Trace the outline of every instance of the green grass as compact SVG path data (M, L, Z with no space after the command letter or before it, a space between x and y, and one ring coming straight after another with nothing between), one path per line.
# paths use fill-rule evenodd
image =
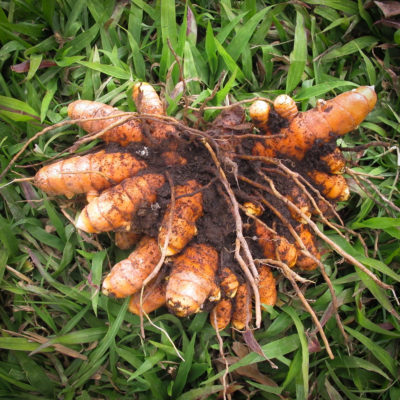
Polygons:
M212 105L222 105L229 94L231 102L259 95L272 98L283 91L293 95L302 110L312 107L320 97L328 98L357 85L375 85L379 104L358 130L342 139L343 146L353 146L379 140L392 144L393 148L371 147L353 156L354 169L377 177L371 179L385 197L400 206L398 175L399 162L398 135L400 130L398 73L400 46L394 42L395 29L375 22L383 18L377 5L363 1L307 0L300 2L265 1L177 2L165 0L152 3L136 0L130 2L67 0L12 0L0 2L0 163L3 170L27 139L44 127L64 120L68 103L79 98L101 101L128 110L135 110L130 95L134 81L145 80L163 86L167 99L179 81L179 69L167 43L168 38L179 57L194 105L208 97L222 74L226 74ZM81 238L60 210L60 204L77 211L79 206L61 199L51 201L28 182L4 185L16 178L32 176L38 167L23 168L57 156L77 139L78 129L71 126L45 134L29 147L1 183L0 196L0 399L180 399L216 398L221 389L218 341L205 313L181 320L162 309L153 314L153 322L166 330L186 361L180 361L166 336L148 323L144 324L146 339L140 337L140 319L126 311L126 302L111 300L98 293L101 278L113 262L127 255L115 247L107 234L97 237L97 247ZM263 316L263 327L254 333L267 356L280 368L274 369L255 352L237 358L235 351L243 340L239 333L223 332L224 350L231 358L231 380L236 388L234 399L400 399L400 386L398 381L400 324L394 295L379 288L368 276L343 261L331 251L326 253L323 260L341 305L339 311L352 344L348 350L332 317L324 327L336 359L330 361L325 351L309 345L317 339L312 321L286 280L279 279L280 304ZM376 273L385 282L400 287L399 215L378 205L355 186L350 200L340 208L346 225L362 235L369 250L366 255L357 235L344 240L325 227L324 233ZM303 289L320 318L330 309L331 295L318 270L309 276L318 283ZM168 112L182 118L181 94L170 103ZM25 73L13 72L10 67L30 60ZM56 63L52 67L40 68L45 59ZM259 374L249 367L239 367L257 364ZM205 113L210 120L216 113Z

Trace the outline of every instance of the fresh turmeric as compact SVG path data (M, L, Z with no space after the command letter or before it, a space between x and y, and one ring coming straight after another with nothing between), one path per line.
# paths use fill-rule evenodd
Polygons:
M276 304L277 298L276 281L269 266L265 266L267 265L263 265L258 268L259 276L259 281L258 285L260 297L260 302L264 305L269 306L273 306Z
M231 319L232 313L232 299L221 299L214 307L210 313L210 322L214 329L219 331L225 329L228 325Z
M83 100L78 100L68 105L68 116L74 120L81 120L77 124L88 133L96 133L101 131L113 124L117 123L123 119L121 117L102 119L91 121L85 121L85 119L106 117L110 117L121 113L121 111L115 108L99 102ZM116 142L123 146L127 146L131 142L143 142L143 134L140 120L136 119L132 119L124 123L108 130L100 137L106 142Z
M77 156L48 165L40 169L35 176L35 185L45 192L52 195L64 195L69 198L77 194L90 192L92 195L117 184L126 178L134 176L141 170L145 169L147 165L144 161L138 160L129 153L108 153L103 150L96 153L89 154L84 156Z
M166 299L166 283L163 274L160 274L151 282L144 288L142 299L142 305L140 300L141 294L141 289L132 295L129 304L129 310L133 313L137 315L141 315L143 310L147 314L165 305Z
M236 295L234 299L234 308L231 321L232 325L235 329L241 330L248 329L252 316L252 306L250 290L247 283L242 283L239 287Z
M304 271L310 271L316 269L318 265L321 255L316 244L316 240L314 234L310 230L308 226L304 224L299 224L295 229L307 250L316 258L314 259L302 253L300 244L296 242L295 244L297 251L297 256L296 267L297 267Z
M362 86L351 91L343 93L332 99L322 103L317 107L308 111L299 113L293 118L289 120L288 126L282 126L279 130L279 137L269 137L265 139L262 145L258 142L257 146L253 149L253 153L268 157L274 157L279 156L301 160L303 159L307 151L311 149L316 143L321 144L329 142L336 136L341 136L356 128L365 118L370 111L374 108L377 98L373 87L369 86ZM250 115L259 129L264 133L268 135L272 135L269 122L271 118L266 123L264 117L261 112L253 115L250 108ZM265 115L269 114L269 109L265 113ZM266 102L265 109L268 108Z
M135 250L131 253L127 259L121 261L114 266L103 282L103 287L102 292L106 295L121 298L127 297L140 289L144 281L150 274L157 264L161 256L159 248L155 239L147 236L145 236L140 241Z
M133 99L140 114L151 114L157 116L161 116L165 115L164 107L157 93L151 85L145 82L140 82L135 84L133 90ZM163 141L167 139L172 139L176 129L171 125L161 121L147 120L150 128L151 137L159 141Z
M334 151L325 155L321 156L321 161L325 164L327 171L331 173L332 174L343 174L345 169L346 163L346 161L343 155L343 154L339 148L335 148Z
M237 277L235 273L233 273L231 269L227 267L223 267L219 273L220 285L223 295L229 298L231 298L235 297L239 284L238 278Z
M115 245L119 248L123 250L126 250L132 248L140 239L142 235L138 233L131 231L117 231L115 234Z
M218 267L218 252L212 247L205 244L194 244L189 246L178 256L174 260L167 286L166 295L167 305L172 312L178 316L185 317L199 311L206 300L209 299L216 301L220 299L220 291L215 282L215 278Z
M307 173L314 183L320 187L323 195L327 198L331 200L340 201L345 201L349 198L350 194L349 188L347 184L346 179L341 175L331 175L321 171L314 170Z
M197 220L203 213L202 200L202 193L198 191L201 187L195 180L189 180L185 185L175 186L175 195L177 199L175 203L170 237L168 243L167 256L175 255L181 251L197 233L197 229L195 224ZM171 206L169 206L162 221L158 238L160 247L163 247L168 230L171 210Z
M82 211L76 224L77 228L89 233L97 233L115 230L129 230L133 219L140 206L156 202L157 191L165 182L164 176L159 174L147 174L144 175L126 179L119 184L105 191L98 197L89 203Z
M278 260L286 263L289 267L293 267L295 265L297 257L297 252L295 246L292 244L285 238L276 234L269 230L259 222L255 222L255 228L256 234L258 238L258 243L263 252L264 256L268 259Z

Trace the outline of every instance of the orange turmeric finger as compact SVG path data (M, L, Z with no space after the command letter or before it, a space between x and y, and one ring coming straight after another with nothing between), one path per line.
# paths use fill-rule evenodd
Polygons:
M139 113L157 115L161 116L166 115L161 101L156 91L149 83L144 82L135 83L133 90L133 98ZM149 125L152 137L159 140L164 140L172 137L173 133L175 132L175 128L171 125L165 124L167 123L151 120L147 120Z
M245 202L243 205L244 212L249 216L260 216L263 214L264 210L259 204L256 204L252 202Z
M271 108L268 102L261 100L257 100L250 106L249 110L249 114L251 118L256 126L258 128L263 131L267 131L268 129L268 123L270 110Z
M119 248L123 250L126 250L132 248L140 239L142 235L140 233L136 233L131 231L117 231L115 234L115 245Z
M345 201L349 198L350 194L349 188L347 184L346 179L341 175L330 175L321 171L310 171L306 174L308 174L315 184L321 187L321 191L324 196L329 199L337 201Z
M92 101L78 100L68 105L68 116L72 119L85 119L106 117L119 114L122 112L115 108L105 104ZM101 138L106 142L116 142L123 146L125 146L132 142L141 142L143 138L141 123L138 119L132 119L105 132ZM77 124L88 133L95 133L100 131L121 120L121 117L117 118L111 118L92 121L82 121Z
M106 153L104 150L99 152L90 154L83 156L78 156L63 160L46 166L40 169L35 176L35 185L45 192L52 195L59 195L63 194L69 198L73 197L76 194L91 192L97 193L114 185L129 177L136 175L139 171L147 167L146 163L138 160L129 153Z
M307 196L303 191L303 190L296 185L293 185L290 189L288 194L286 196L290 201L296 205L305 216L310 217L311 215L311 209L310 202ZM303 216L289 206L289 210L293 218L298 221L304 223L305 221Z
M295 228L303 243L307 250L318 260L320 261L321 255L317 247L315 237L307 225L301 224ZM305 255L301 252L301 247L296 241L296 246L298 253L296 265L299 268L304 271L308 271L316 269L319 263L312 258Z
M239 287L236 295L234 299L234 310L232 316L231 322L233 327L240 330L248 329L252 316L252 307L251 296L249 288L246 283L242 283Z
M210 322L214 329L219 331L225 329L228 325L231 319L232 313L232 301L229 299L222 299L215 305L210 314Z
M187 164L187 159L181 156L175 151L166 151L161 154L161 157L166 165L169 166L182 166Z
M326 166L327 170L332 174L343 174L346 166L346 161L340 149L335 147L334 151L321 157L321 159Z
M142 315L142 310L147 314L165 305L166 299L166 283L164 277L158 276L156 279L149 283L145 288L143 292L142 301L142 305L140 301L141 289L134 294L132 296L129 303L129 311L137 315Z
M166 255L169 256L179 253L186 245L197 233L197 229L195 224L197 220L203 213L202 198L202 192L193 193L199 190L202 187L194 180L190 180L184 185L175 187L175 195L177 199L175 203L174 212L171 229L171 233L169 238L168 247ZM164 216L161 224L158 238L160 247L163 247L168 230L168 226L170 218L171 206L169 206Z
M212 247L205 244L194 244L186 248L183 253L174 259L173 265L167 285L166 294L167 306L177 316L184 317L199 311L206 300L212 296L215 300L219 299L218 293L220 292L215 283L215 277L218 267L218 252Z
M239 284L239 282L237 276L233 273L231 269L227 267L223 267L220 272L219 275L220 283L220 287L225 297L231 298L235 297Z
M343 93L336 97L323 103L319 103L318 107L304 112L299 113L292 119L287 127L279 127L279 137L271 138L266 138L263 146L258 145L253 150L253 154L257 154L268 157L282 156L302 160L309 149L311 149L316 143L321 144L329 142L336 136L340 136L345 134L356 128L365 118L375 105L377 98L373 87L367 86L363 86L351 91ZM262 131L267 134L276 133L271 131L271 122ZM256 117L255 122L259 120Z
M258 238L258 243L262 250L265 257L269 259L279 260L287 264L289 267L293 267L295 265L297 257L297 252L295 246L287 241L287 239L272 232L267 229L263 225L258 222L257 221L255 225L256 229L256 234Z
M164 184L165 180L164 176L159 174L149 174L126 179L119 184L105 191L99 196L92 200L82 211L76 224L77 228L89 233L97 233L115 230L129 230L134 216L141 206L156 202L157 190Z
M263 265L258 268L259 276L259 281L258 285L260 297L261 304L266 305L275 306L277 298L276 281L273 275L271 269L267 266Z
M102 292L106 295L121 298L127 297L140 289L144 281L151 273L159 261L161 256L159 248L155 239L150 237L145 236L141 240L135 250L131 253L127 259L121 261L114 266L103 282L103 287Z
M298 113L298 109L296 104L294 100L289 96L285 94L284 94L277 96L273 103L274 109L280 116L288 120L292 120Z

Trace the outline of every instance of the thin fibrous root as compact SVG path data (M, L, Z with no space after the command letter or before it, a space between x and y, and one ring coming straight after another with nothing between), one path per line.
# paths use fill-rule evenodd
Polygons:
M325 345L326 349L327 352L330 358L330 359L334 359L334 356L330 347L328 340L320 323L317 316L300 289L297 284L295 280L292 276L292 275L284 273L287 278L291 283L302 303L311 316L318 330Z
M264 222L256 216L248 213L247 212L246 208L243 205L239 204L239 208L246 214L246 216L254 220L258 223L260 224L267 230L273 234L275 235L278 233L273 229L271 228Z
M393 286L387 284L383 282L373 273L361 263L352 256L345 251L328 237L323 233L320 230L317 225L294 204L289 200L279 193L276 189L273 183L270 183L270 189L266 186L242 176L238 176L238 178L246 182L277 197L286 204L291 206L295 211L301 215L318 236L334 249L335 251L352 264L368 275L372 280L382 288L386 290L393 290Z
M202 140L204 145L210 154L218 170L221 181L229 197L232 207L232 211L235 219L237 240L236 241L235 256L249 281L253 290L255 302L256 324L257 329L261 326L261 306L259 293L257 284L258 278L258 272L248 245L243 235L243 224L239 210L239 204L235 196L218 159L214 151L210 145L206 140ZM244 260L240 254L240 247L242 248L249 264L251 272L249 270Z
M152 272L143 282L140 295L140 308L141 330L141 334L143 338L145 337L144 333L143 318L143 314L147 318L148 322L154 327L164 333L166 337L173 347L178 357L184 362L186 361L182 356L167 332L165 329L155 324L143 308L143 295L145 286L153 279L157 276L160 270L164 263L166 257L166 253L168 248L169 238L171 234L172 228L172 222L174 217L175 201L175 195L173 182L170 175L167 171L166 174L171 190L171 210L168 222L167 232L165 238L164 244L161 250L161 254L160 259L158 263Z
M225 366L225 368L224 373L222 377L223 391L223 399L226 400L227 396L227 386L228 388L227 382L227 378L229 371L229 364L224 354L223 343L223 341L220 334L218 328L217 315L215 312L214 317L214 322L215 330L219 346L219 350L220 356L224 362ZM211 315L213 315L212 312Z
M273 158L262 156L245 155L239 154L234 154L235 157L247 160L262 161L266 163L274 164L281 169L286 173L291 176L299 187L300 187L310 200L313 206L318 213L322 214L314 199L306 189L305 186L307 186L315 193L317 197L327 205L341 224L344 225L344 223L332 204L324 198L318 190L300 174L292 170L284 165L281 160ZM328 224L328 227L330 222L325 218L324 222Z
M302 253L311 258L319 267L321 272L330 292L334 309L334 313L337 324L346 343L346 345L349 341L348 336L344 329L343 324L340 317L338 309L339 309L338 301L331 281L329 277L326 272L324 264L313 254L307 249L304 243L291 224L284 217L280 216L281 220L283 220L289 230L291 234L299 245L301 249ZM260 175L270 184L271 188L275 188L272 180L260 171ZM277 197L282 196L281 199L283 198L287 199L277 191ZM278 211L276 209L275 213Z
M278 167L284 171L278 171L284 176L288 176L285 174L290 174L297 185L307 197L310 201L317 214L326 225L330 227L338 233L341 237L345 237L343 233L333 224L325 217L322 211L321 211L312 195L309 192L305 186L298 178L303 178L302 176L286 167L282 163L278 163ZM334 209L334 207L327 201L323 197L318 190L314 188L314 192L317 193L319 198L324 200L328 205L329 203L330 208ZM260 168L264 171L269 170L266 168ZM310 188L311 186L308 181L306 181L309 185Z
M288 274L292 275L292 276L295 280L300 282L304 284L306 283L315 284L315 282L308 279L304 278L298 274L293 270L285 263L281 261L272 259L255 259L254 261L261 264L267 264L275 268L277 267L281 270Z
M141 289L140 298L140 309L144 314L143 305L143 295L145 286L155 278L158 274L163 265L165 260L169 242L170 237L172 230L172 224L174 216L175 210L175 191L172 179L170 174L167 171L166 174L170 187L171 191L171 198L170 202L171 206L171 211L168 220L167 232L165 238L164 244L161 250L161 255L159 260L157 264L153 270L147 278L143 281ZM143 323L142 314L140 315L141 321L141 334L144 339L144 330Z
M297 233L287 219L269 202L264 198L261 199L275 214L286 226L289 230L292 235L296 240L299 244L307 256L311 257L315 261L317 262L320 267L324 268L323 264L312 254L305 247L303 242ZM335 292L334 292L332 284L328 284L331 294L332 300L334 307L334 311L337 323L340 329L345 340L347 340L347 335L344 330L340 317L338 313L338 304ZM324 333L320 331L321 337L323 337ZM317 324L318 331L319 329Z
M347 173L352 176L355 181L361 186L359 180L361 180L370 186L373 190L381 199L382 200L396 212L400 212L400 208L393 203L390 199L386 198L374 184L369 180L363 176L359 174L355 174L351 169L347 168L346 169L346 173ZM377 203L381 206L385 206L381 203ZM363 191L365 187L363 184Z
M389 147L392 145L391 144L386 142L380 141L374 141L366 144L352 147L342 147L339 149L343 152L358 152L366 149L370 147L379 147L377 146L385 147Z
M246 104L255 102L255 101L259 100L267 102L273 105L273 101L267 98L263 97L252 97L254 98L242 100L231 104L232 105L220 106L211 106L205 107L202 109L207 110L222 110L232 108L242 104ZM189 107L189 109L196 111L200 111L200 108L193 107Z

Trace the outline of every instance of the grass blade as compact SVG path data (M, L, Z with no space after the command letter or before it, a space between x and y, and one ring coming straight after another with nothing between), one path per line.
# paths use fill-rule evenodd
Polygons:
M304 23L304 18L301 12L297 10L294 44L293 50L290 55L290 64L286 84L286 93L291 92L297 85L300 81L304 72L307 60L307 38Z
M374 357L382 363L395 378L397 377L397 364L393 358L391 357L389 353L366 336L355 330L347 326L344 326L344 329L352 336L359 341L372 353Z

